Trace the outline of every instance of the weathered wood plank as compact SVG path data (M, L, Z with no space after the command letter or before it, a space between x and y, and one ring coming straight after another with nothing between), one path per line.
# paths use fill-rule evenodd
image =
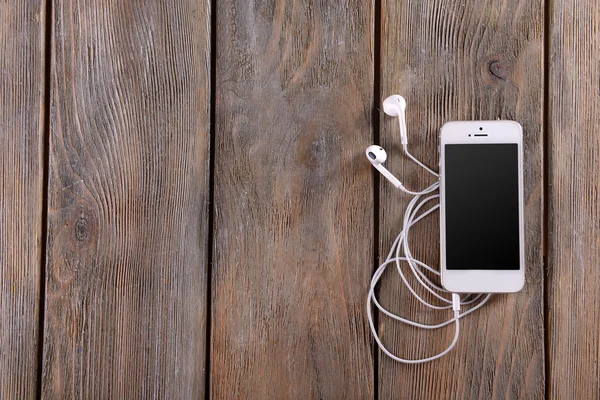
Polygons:
M138 3L105 0L54 2L53 19L47 290L44 344L43 398L201 398L204 393L207 258L209 110L210 40L209 3L185 0Z
M43 153L43 114L45 6L45 1L17 1L0 4L0 272L0 399L35 398L38 369L38 335L41 264Z
M258 3L239 0L225 0L217 6L216 138L215 155L215 237L212 288L211 395L218 399L313 398L373 398L373 371L371 341L365 313L365 302L373 258L373 205L372 172L363 152L372 139L371 119L373 78L373 2L341 2L285 1Z
M497 295L483 310L462 320L460 337L457 347L441 360L422 365L401 365L380 353L379 398L453 398L462 399L485 398L544 398L544 344L542 234L542 188L543 2L522 0L450 1L441 2L428 0L403 2L382 1L382 96L394 93L405 94L408 104L409 147L415 155L429 165L437 167L437 149L439 130L445 121L460 119L513 119L523 124L525 148L526 288L517 295ZM411 328L381 316L380 327L384 342L400 354L412 358L422 358L445 350L454 333L452 328L431 332ZM388 152L388 166L410 188L421 188L433 181L420 168L402 156L396 121L382 114L382 143ZM381 254L386 254L401 225L401 219L409 198L381 181ZM442 321L452 316L438 313L434 316L404 289L399 292L400 280L391 272L381 290L382 301L399 313L427 322ZM411 231L414 255L432 265L439 265L439 214Z
M598 125L600 118L600 95L598 86L600 81L600 52L598 33L600 29L600 3L596 1L581 2L573 1L550 2L550 53L549 64L548 198L548 327L549 399L597 399L600 395L600 369L598 362L600 355L600 278L598 271L600 264L600 148Z

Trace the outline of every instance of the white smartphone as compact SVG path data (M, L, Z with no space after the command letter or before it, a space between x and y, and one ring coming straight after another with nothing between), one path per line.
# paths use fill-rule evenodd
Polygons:
M440 142L440 209L441 278L444 288L454 293L509 293L521 290L525 282L524 266L523 159L522 128L517 121L459 121L446 123L441 129Z

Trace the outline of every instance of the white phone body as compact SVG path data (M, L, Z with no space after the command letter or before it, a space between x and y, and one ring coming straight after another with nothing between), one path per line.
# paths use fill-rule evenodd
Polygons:
M519 123L512 121L464 121L448 122L441 128L440 143L440 217L441 276L443 287L453 293L510 293L519 291L523 288L525 280L524 249L523 188L523 155L522 128ZM445 166L446 160L446 145L453 144L487 145L502 144L517 144L518 180L518 226L519 236L518 240L519 252L519 269L490 269L486 267L479 269L447 269L447 239L446 234L447 194ZM450 151L455 151L459 146L449 147ZM505 243L497 243L498 248L502 248ZM477 193L476 188L471 188L475 197ZM513 149L513 146L504 146L505 149ZM516 243L513 236L511 243ZM457 182L454 175L453 182ZM515 259L514 252L511 259ZM456 256L454 256L454 261L456 265ZM464 244L460 248L464 250ZM471 151L476 148L470 147ZM456 154L453 159L457 159Z

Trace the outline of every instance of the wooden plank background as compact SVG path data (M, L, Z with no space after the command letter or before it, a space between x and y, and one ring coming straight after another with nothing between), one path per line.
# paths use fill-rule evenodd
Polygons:
M549 398L600 399L600 367L598 363L600 356L600 278L598 272L600 265L600 136L598 128L600 117L600 49L599 45L600 19L600 3L596 1L582 2L564 1L551 4L549 15L549 40L550 50L548 81L548 144L547 148L548 188L548 269L547 279L548 385Z
M192 1L162 2L141 5L110 0L82 2L67 1L53 4L48 230L42 396L46 398L196 398L204 396L205 384L206 303L209 176L208 162L210 89L209 4Z
M44 65L45 1L28 1L13 3L0 3L0 399L31 398L35 397L38 374L38 354L41 349L39 327L42 241L43 179Z
M0 398L361 398L507 398L596 399L600 397L600 281L594 273L600 262L600 136L598 132L600 3L569 0L368 1L320 2L309 0L240 1L30 1L0 2ZM442 360L410 367L392 362L374 346L366 318L366 297L373 269L392 243L408 199L379 178L363 155L366 146L377 141L389 151L387 166L411 188L420 188L432 181L401 154L396 123L379 111L381 99L392 93L402 93L408 100L409 148L432 168L437 165L437 138L440 125L451 119L515 119L524 127L527 284L520 294L497 296L483 309L462 321L458 346ZM383 342L405 357L422 357L444 349L451 339L451 330L423 333L378 317ZM396 311L430 323L446 316L428 314L403 292L392 275L380 289L382 301ZM412 241L415 255L433 265L439 263L438 219L434 216L417 228Z
M403 393L408 398L481 399L498 398L540 399L544 394L544 341L542 233L542 167L543 143L542 120L543 98L543 4L539 1L516 0L504 1L445 1L443 5L434 0L418 2L383 1L382 9L381 95L403 92L407 101L407 123L410 152L434 169L438 166L437 144L440 127L447 121L508 119L518 121L523 125L525 161L526 286L519 294L494 296L485 307L461 321L459 341L455 350L439 361L420 365L402 365L383 355L379 364L379 399L394 398L397 393ZM407 326L383 316L379 319L382 339L401 356L414 359L423 358L443 351L453 339L453 327L429 332ZM421 190L433 182L433 178L402 154L397 121L382 113L381 143L389 154L387 167L403 179L404 184L413 190ZM450 313L434 312L420 304L405 288L396 272L390 271L381 289L382 301L400 314L431 324L448 320ZM412 197L401 193L382 178L380 208L380 256L384 258L398 233L406 207ZM439 212L418 225L411 233L415 256L429 265L439 265Z
M373 398L373 362L365 305L373 256L373 209L372 172L364 160L364 150L372 139L371 120L373 80L373 2L306 3L300 1L254 4L245 0L229 0L217 6L215 193L214 261L212 279L211 392L215 398L231 399L302 398Z

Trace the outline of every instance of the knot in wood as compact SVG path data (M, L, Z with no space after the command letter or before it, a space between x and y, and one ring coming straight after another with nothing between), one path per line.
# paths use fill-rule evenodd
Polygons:
M85 214L81 214L76 220L75 225L75 236L76 240L80 242L84 242L88 236L88 224L89 222L86 215Z
M492 77L503 81L508 80L510 75L509 66L505 63L501 61L497 60L489 61L488 68L489 72L492 76Z
M71 230L70 237L71 237L71 241L76 248L80 249L90 245L95 241L96 223L93 213L86 207L79 205L72 215L68 224Z

